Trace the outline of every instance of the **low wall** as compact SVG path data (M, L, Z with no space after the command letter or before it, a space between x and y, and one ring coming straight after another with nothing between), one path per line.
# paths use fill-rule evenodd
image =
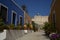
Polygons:
M25 35L24 30L7 30L6 33L6 39L4 40L15 40ZM28 30L28 33L31 33L32 31L33 30Z
M0 40L4 40L6 37L6 30L2 31L4 32L0 32Z

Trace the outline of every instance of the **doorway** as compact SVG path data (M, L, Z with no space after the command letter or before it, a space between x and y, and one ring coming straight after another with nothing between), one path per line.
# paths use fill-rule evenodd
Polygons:
M16 18L16 12L13 11L12 20L12 25L13 23L16 27L17 23L16 25L16 20L17 16Z
M5 6L1 5L0 6L0 16L3 20L4 23L8 22L7 21L7 8Z

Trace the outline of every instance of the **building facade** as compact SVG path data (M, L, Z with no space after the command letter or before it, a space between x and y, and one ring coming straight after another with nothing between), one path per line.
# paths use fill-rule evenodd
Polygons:
M60 0L53 0L51 4L51 9L50 14L48 20L49 18L49 23L53 23L59 33L60 31Z
M14 2L16 1L10 0L0 0L0 17L2 17L2 18L4 22L4 23L9 24L14 24L16 26L19 24L24 25L24 11Z
M37 25L42 27L46 21L47 23L48 21L48 16L47 16L35 15L33 19L31 20L34 21Z
M30 17L27 12L25 12L24 17L24 24L29 24L27 23L32 24L32 21Z

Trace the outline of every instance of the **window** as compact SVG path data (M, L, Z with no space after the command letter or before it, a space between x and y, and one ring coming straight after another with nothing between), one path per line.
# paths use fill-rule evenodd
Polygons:
M3 20L4 23L8 22L7 21L7 8L4 6L0 5L0 16Z

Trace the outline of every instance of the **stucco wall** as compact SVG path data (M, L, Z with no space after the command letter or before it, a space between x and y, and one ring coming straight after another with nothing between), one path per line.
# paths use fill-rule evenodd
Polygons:
M8 17L7 21L8 19L7 23L10 24L11 24L12 18L12 10L14 10L16 12L17 16L17 20L18 22L15 23L18 23L19 21L19 15L20 16L22 16L22 24L24 24L24 12L15 4L10 0L0 0L0 4L2 4L6 6L7 8L8 6Z
M7 30L6 33L6 39L4 40L15 40L22 37L22 36L26 35L24 31L25 30ZM30 33L31 33L31 29L30 31L29 29L27 34Z
M54 13L53 13L55 10L55 21L56 21L55 25L58 32L60 32L60 0L55 0L57 1L54 0L52 4L53 4L51 7L51 11L49 17L49 22L52 23L53 23L53 18L52 18Z

